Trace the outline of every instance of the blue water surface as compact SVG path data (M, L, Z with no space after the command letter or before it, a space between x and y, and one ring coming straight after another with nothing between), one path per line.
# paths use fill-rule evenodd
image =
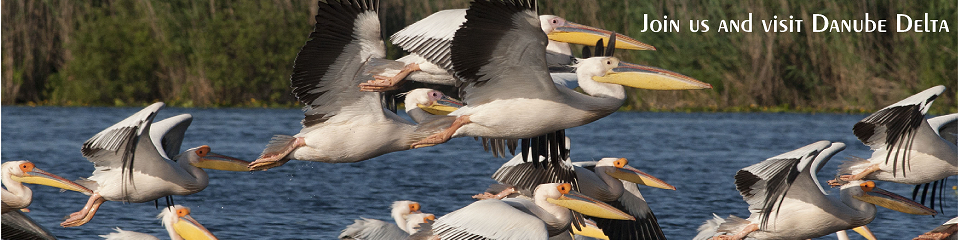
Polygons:
M221 239L335 239L340 230L362 216L390 221L389 206L395 200L412 200L422 203L422 211L442 215L471 203L471 195L481 192L494 182L489 176L507 159L493 157L471 138L458 138L439 146L393 153L358 163L340 164L294 161L268 171L252 172L225 172L209 170L210 184L205 190L193 195L175 197L175 202L192 208L192 216ZM847 144L847 149L836 156L818 176L822 184L833 177L837 165L850 156L868 157L871 151L854 137L850 128L866 115L770 113L653 113L619 112L593 123L568 130L566 134L572 138L572 156L574 160L596 160L603 157L624 157L630 160L630 165L660 178L677 187L676 191L647 188L641 189L665 233L670 239L690 239L697 233L696 228L715 213L724 217L730 214L748 217L747 205L735 189L733 175L740 169L768 158L820 140L839 141ZM3 106L2 114L2 161L31 160L40 169L71 179L89 176L95 168L79 152L82 143L96 133L136 112L140 108L62 107L25 107ZM158 115L157 120L184 113L193 114L194 120L186 135L182 149L209 144L213 152L249 160L255 160L274 134L292 135L299 132L302 113L299 109L247 109L237 108L209 109L165 108ZM67 239L94 239L116 228L147 233L166 239L166 233L156 216L160 211L151 203L105 202L90 223L79 227L63 228L58 225L68 214L80 210L88 198L84 195L43 186L30 186L34 191L34 201L28 215L60 237ZM944 201L945 213L935 217L910 215L882 208L869 226L880 239L909 239L929 230L957 215L957 194L948 188L956 185L956 177L950 177ZM914 186L882 182L878 186L909 198ZM832 234L821 239L836 239Z

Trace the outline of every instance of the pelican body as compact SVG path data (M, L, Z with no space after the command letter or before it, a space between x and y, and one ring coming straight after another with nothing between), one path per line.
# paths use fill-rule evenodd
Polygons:
M816 172L834 155L846 147L843 143L831 143L827 141L821 141L771 158L738 171L735 177L737 188L750 207L751 216L744 220L733 215L724 220L716 215L699 228L700 232L694 239L741 239L745 238L766 239L803 239L814 238L839 231L866 225L874 219L877 205L906 213L922 215L935 215L935 211L903 197L877 188L872 181L858 181L844 182L840 187L840 192L837 197L827 196L815 177Z
M161 223L167 231L171 240L202 240L200 239L214 240L218 239L213 234L202 225L190 216L190 209L180 205L163 208L156 218L161 219ZM159 238L148 234L123 230L117 227L116 232L99 236L109 240L120 240L137 239L146 240Z
M466 20L454 36L451 46L451 61L460 91L460 96L466 105L448 115L453 121L450 127L412 145L413 148L437 145L455 137L471 136L492 139L522 139L535 137L588 123L610 114L621 106L626 96L622 85L660 89L697 89L710 87L710 85L672 72L654 71L650 68L641 69L636 66L621 67L618 59L612 57L592 58L580 63L577 70L579 85L587 95L562 87L558 88L550 77L545 57L548 37L543 32L534 2L524 1L509 2L491 1L474 1L466 12ZM610 37L613 45L615 36Z
M371 76L367 70L386 54L380 34L380 24L377 11L379 5L374 1L348 1L319 2L316 28L297 56L291 80L294 95L304 104L305 117L302 121L303 127L295 136L275 135L259 158L250 165L251 170L263 170L282 165L291 159L335 163L358 162L392 152L410 149L411 144L443 128L445 124L436 124L432 127L417 126L381 106L381 94L376 92L361 92L356 90L357 84Z
M457 30L466 21L467 9L450 9L437 12L404 28L391 36L392 43L411 53L396 60L399 64L383 64L384 68L370 81L360 84L361 90L368 91L380 91L394 89L403 80L410 80L432 84L453 85L457 82L453 75L453 66L451 62L451 43ZM545 58L552 73L556 73L555 80L562 81L564 74L569 72L569 65L574 63L569 43L591 45L598 40L607 40L611 32L605 30L574 23L553 15L539 15L541 31L549 37L546 47L546 53ZM645 50L656 50L654 47L617 33L617 40L621 49Z
M354 220L354 224L348 226L342 230L339 239L374 240L405 239L415 232L415 228L421 224L435 220L434 214L426 214L419 211L420 207L419 203L411 201L395 201L392 207L391 214L395 221L395 225L380 220L363 218Z
M855 124L853 130L857 137L874 151L870 159L857 159L840 167L841 179L846 181L862 179L888 181L914 185L928 183L958 174L957 146L939 135L938 129L934 129L924 116L934 100L945 90L945 86L935 86L884 108Z
M626 220L634 220L631 216L608 205L583 195L572 190L572 185L568 183L549 183L538 186L534 193L533 199L513 198L502 200L489 199L477 201L465 207L438 218L428 229L421 228L420 231L445 239L543 239L568 233L573 219L570 209L590 216ZM419 232L414 236L423 234Z
M153 119L164 104L160 102L151 105L97 134L83 144L82 153L96 168L91 177L77 181L86 188L80 192L91 196L83 209L70 215L60 226L70 227L83 225L91 219L104 201L118 201L136 203L146 202L173 195L187 195L199 192L206 188L209 182L208 175L202 168L230 171L247 171L246 165L250 162L210 152L210 147L205 145L189 149L173 157L176 161L172 160L167 156L178 153L183 138L193 118L187 114L179 115L154 123Z

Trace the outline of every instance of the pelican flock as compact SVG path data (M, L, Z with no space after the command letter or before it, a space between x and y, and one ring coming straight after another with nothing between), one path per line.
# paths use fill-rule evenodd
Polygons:
M397 201L390 205L392 222L362 217L343 227L339 239L655 239L668 239L662 228L658 213L685 209L654 209L649 203L670 199L647 199L640 193L648 188L684 191L638 169L657 168L641 159L614 157L573 161L565 129L586 125L617 112L629 96L626 87L671 91L709 89L712 85L669 70L625 62L614 56L614 49L652 50L656 48L625 35L568 21L562 17L540 13L535 0L472 0L468 9L439 10L391 35L389 42L410 53L398 59L387 59L378 0L329 0L319 2L315 25L295 59L289 80L292 95L303 105L303 113L298 132L275 134L252 162L214 153L207 144L180 151L194 116L185 113L154 122L164 103L158 101L105 129L79 145L81 155L94 165L93 175L73 181L42 171L29 161L10 161L2 163L3 238L56 238L26 215L33 193L24 183L45 185L89 195L82 209L65 217L60 227L79 227L89 222L105 201L135 203L167 201L158 217L171 239L218 239L190 216L190 208L174 204L172 196L196 194L209 186L210 178L204 169L242 172L274 169L292 160L350 164L397 152L426 147L438 153L451 138L473 137L497 156L520 149L522 153L505 162L491 177L498 182L473 198L479 199L445 214L422 213L417 201ZM783 153L730 173L735 183L727 192L740 195L748 207L747 218L711 216L698 228L685 230L699 233L694 239L811 239L834 233L844 239L849 228L869 239L876 239L865 226L878 216L877 206L913 215L936 215L934 199L942 201L946 177L957 175L957 113L926 119L933 100L948 89L936 86L892 104L852 125L852 134L874 152L868 157L849 156L824 189L816 176L832 158L847 147L843 142L820 141ZM877 187L880 181L916 185L913 200ZM918 239L956 236L956 218ZM102 237L109 239L158 239L149 235L119 229ZM449 86L457 90L449 95L438 89L400 87L406 80ZM384 101L400 90L407 119L395 113L396 106ZM571 44L585 45L581 57L574 57ZM281 192L269 189L256 189L267 195ZM254 227L270 228L266 221Z

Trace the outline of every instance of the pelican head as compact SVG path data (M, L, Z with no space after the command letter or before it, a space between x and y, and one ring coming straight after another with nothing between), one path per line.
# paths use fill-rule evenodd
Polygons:
M406 222L406 226L402 226L404 231L411 234L415 233L422 223L427 223L432 222L436 220L435 214L423 213L413 213L408 216L408 221Z
M581 60L577 65L577 73L581 80L581 86L584 79L591 79L596 82L621 85L636 88L658 90L686 90L712 88L710 84L702 82L687 76L667 70L646 66L624 62L615 57L594 57Z
M550 183L539 185L534 192L537 198L543 197L547 202L590 216L610 219L625 220L635 220L634 217L605 203L589 197L572 190L572 185L568 183Z
M550 15L542 15L539 17L541 27L543 31L551 41L577 44L591 46L598 40L602 39L606 42L612 32L606 30L583 25L568 21L561 17ZM617 34L617 48L635 50L657 50L652 46L620 34Z
M35 167L34 163L24 160L20 161L12 161L3 163L0 167L4 178L8 177L13 181L22 183L37 184L55 187L62 189L88 193L92 191L74 182L44 171Z
M877 187L873 181L856 181L852 181L841 187L841 191L849 189L853 191L852 197L861 201L884 207L893 210L910 214L921 215L937 215L936 211L904 197L884 190Z
M599 160L596 167L606 167L605 173L611 176L618 179L643 185L658 188L671 190L675 190L677 188L653 176L636 169L627 165L628 161L626 158L604 158Z
M231 157L218 154L211 152L210 147L206 145L201 146L189 149L176 157L178 162L184 160L191 165L198 168L221 170L228 171L250 171L248 167L247 167L250 162Z
M420 108L429 113L435 115L446 115L454 111L463 106L462 102L447 96L441 92L436 90L424 88L419 88L407 92L404 102L407 109L411 109L415 106Z
M212 233L190 216L190 209L180 205L177 205L165 208L157 217L161 219L161 222L167 229L171 239L217 239Z

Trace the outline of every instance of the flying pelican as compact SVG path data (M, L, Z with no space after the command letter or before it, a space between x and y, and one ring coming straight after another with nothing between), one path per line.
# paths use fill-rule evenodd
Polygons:
M748 204L751 214L749 218L743 219L733 216L723 220L715 215L697 230L701 232L693 239L742 239L746 237L760 239L809 239L868 224L873 220L876 214L876 205L902 212L921 215L935 215L936 211L898 195L877 188L872 181L851 181L840 186L839 197L829 197L817 181L815 175L832 156L845 148L843 143L831 143L827 141L820 141L801 148L770 158L764 161L739 170L735 176L735 182L738 190ZM716 233L729 234L714 237Z
M839 179L846 181L863 179L887 181L908 184L922 184L942 179L950 176L957 175L957 146L948 142L938 135L924 117L934 100L945 90L945 86L935 86L884 108L855 124L853 130L855 135L866 145L875 151L870 159L859 159L841 166Z
M931 127L936 130L937 134L942 138L955 146L957 145L957 125L958 113L950 114L931 118L927 120ZM919 203L924 204L927 198L928 189L929 191L930 207L934 208L935 199L939 199L941 203L941 212L943 211L942 206L943 193L946 185L947 178L944 178L938 181L916 185L913 191L913 200L917 200L918 193L921 195Z
M466 9L450 9L437 12L400 30L391 36L391 43L411 53L391 63L383 63L379 74L374 75L375 80L359 84L362 91L383 91L393 89L404 79L434 84L451 85L456 84L450 59L451 43L456 32L466 20ZM553 75L558 81L563 79L562 73L569 72L568 66L574 62L569 43L591 45L599 39L606 41L611 33L610 31L587 26L568 21L561 17L550 15L539 15L540 28L548 37L545 56L548 66L558 75ZM643 50L656 50L654 47L623 35L617 34L618 47L622 49Z
M12 161L4 162L0 167L2 178L2 183L5 188L0 191L0 211L4 213L28 207L32 202L32 190L21 183L40 184L75 191L83 191L88 189L74 182L36 168L35 164L29 161L23 160L21 161Z
M247 171L246 167L249 162L210 152L210 147L205 145L189 149L171 159L169 155L178 151L184 135L193 118L189 114L183 114L153 123L153 119L164 104L158 101L95 135L84 143L81 152L96 168L91 177L76 181L87 188L79 191L90 196L83 209L70 215L60 226L67 227L79 226L89 222L104 201L119 201L137 203L145 202L172 195L187 195L196 193L206 188L209 182L208 175L201 168L231 171Z
M397 224L391 224L380 220L363 218L354 220L354 224L348 226L342 230L339 239L365 239L369 240L382 239L404 239L408 237L417 230L413 229L423 223L435 220L435 215L419 212L420 204L412 201L395 201L392 207L391 214Z
M588 123L612 113L622 105L626 95L623 85L655 89L699 89L711 86L679 74L637 65L628 65L613 57L591 58L579 63L577 71L580 88L590 95L585 95L564 87L558 88L550 78L545 61L545 53L547 38L540 28L534 2L473 1L467 12L466 21L456 33L451 45L451 63L458 79L462 99L466 105L442 120L453 121L450 127L415 143L410 146L416 148L430 146L445 142L454 137L470 136L494 139L519 139L530 138Z
M385 55L383 42L380 38L380 25L377 12L378 2L351 0L319 3L316 28L298 55L295 63L291 81L294 95L305 105L305 117L302 122L304 128L295 136L275 135L259 158L249 165L252 170L263 170L282 165L291 159L335 163L358 162L388 153L410 149L412 144L446 127L450 123L435 123L430 126L416 125L385 109L380 102L380 93L356 91L356 87L365 76L370 77L362 69L366 68L371 59L382 59Z
M206 239L213 240L217 239L213 234L202 225L190 216L190 209L180 205L165 207L157 217L165 228L172 240L197 239ZM115 232L105 235L99 235L108 240L116 240L139 239L143 240L158 239L157 237L143 233L123 230L118 227Z
M546 167L542 167L533 161L524 161L520 154L504 164L493 174L492 178L503 184L511 185L522 194L529 196L535 186L543 183L558 182L567 182L575 184L575 188L584 195L604 202L620 210L631 214L637 221L628 221L604 219L595 219L597 226L602 229L605 235L613 239L665 239L661 229L654 214L640 193L636 184L665 189L676 190L674 186L628 165L628 160L624 158L603 158L598 161L571 162L569 158L562 161L550 161ZM510 188L499 193L496 197L505 196L511 193ZM566 138L564 146L569 148L569 138Z
M430 122L442 116L450 113L463 106L463 103L444 94L438 90L423 88L417 88L404 94L404 101L405 111L415 123L421 123Z
M608 205L572 190L572 185L568 183L549 183L538 186L534 193L534 198L530 200L523 198L510 198L503 200L490 199L477 201L467 206L438 218L429 228L423 227L413 236L434 235L442 239L545 239L552 236L559 236L568 233L573 218L569 210L573 210L586 215L604 218L627 220L634 220L631 216Z

